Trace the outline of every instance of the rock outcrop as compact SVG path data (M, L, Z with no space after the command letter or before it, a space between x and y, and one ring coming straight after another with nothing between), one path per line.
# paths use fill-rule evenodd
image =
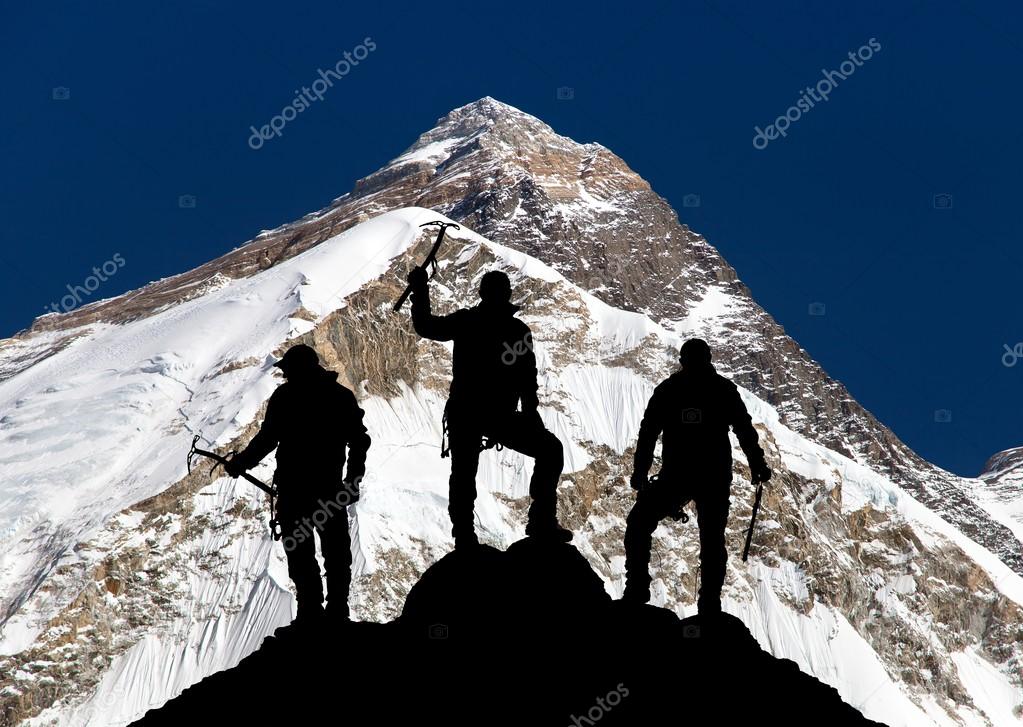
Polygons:
M794 663L764 653L743 624L733 616L679 618L662 608L626 606L610 600L584 557L570 545L549 545L525 539L503 552L486 546L448 554L428 569L410 592L400 619L384 625L359 623L282 628L233 669L213 675L135 723L139 727L179 726L200 719L206 724L328 724L350 720L385 724L520 725L647 725L683 722L705 724L876 725L840 699L836 691L800 671Z

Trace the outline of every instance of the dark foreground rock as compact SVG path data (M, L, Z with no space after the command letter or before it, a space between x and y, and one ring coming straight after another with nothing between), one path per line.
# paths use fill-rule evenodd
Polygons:
M793 661L776 659L762 650L744 625L733 616L678 618L671 612L650 606L630 607L611 601L581 554L569 545L537 543L527 538L503 552L487 547L451 553L430 567L409 594L401 617L396 622L281 629L235 668L210 676L135 724L146 726L212 724L434 724L587 726L600 725L708 724L875 725L841 700L836 690L801 672Z

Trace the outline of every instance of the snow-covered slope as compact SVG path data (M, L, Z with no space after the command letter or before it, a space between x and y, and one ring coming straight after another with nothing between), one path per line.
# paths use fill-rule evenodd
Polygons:
M194 432L211 443L230 439L252 421L275 385L271 366L277 346L313 328L309 318L340 308L346 296L380 275L394 256L409 246L427 212L416 210L375 219L335 244L322 246L254 278L217 280L204 295L128 325L95 324L75 334L75 343L0 384L0 478L0 531L4 548L0 556L0 654L51 653L75 667L60 674L86 683L101 672L118 677L118 699L96 696L117 713L130 715L181 690L203 674L229 666L256 647L266 634L292 618L286 569L260 526L232 518L241 506L262 507L255 494L236 482L221 479L197 493L186 514L156 504L157 517L143 505L185 477L185 456ZM73 685L46 674L47 658L0 669L6 699L19 697L19 685L41 683L57 696ZM170 658L157 630L190 647ZM100 655L106 662L129 645L133 649L112 665L88 663ZM78 645L85 640L88 659L77 665ZM95 584L100 596L81 598Z
M204 296L127 326L96 325L68 348L0 384L4 415L0 423L4 487L0 495L0 530L8 541L42 521L51 532L45 550L10 548L0 556L0 576L4 585L3 611L8 614L20 604L8 601L8 593L27 593L53 561L128 506L158 493L183 476L186 462L174 453L186 451L193 432L201 432L211 441L237 432L239 422L248 423L274 386L267 372L273 349L286 340L312 328L310 322L290 317L301 309L318 315L338 307L345 297L381 274L390 260L413 240L417 228L399 214L369 222L341 246L323 246L257 277L223 283ZM1 650L21 648L38 633L36 628L16 628L27 620L21 615L6 624ZM228 371L240 361L255 364Z
M416 226L438 214L415 208L385 214L252 277L220 280L201 295L149 317L117 325L92 324L66 348L0 384L0 457L4 486L3 626L0 671L5 714L37 724L124 724L205 675L235 663L292 613L282 549L268 539L262 496L243 483L185 471L184 455L193 431L224 448L248 437L275 382L270 363L287 340L309 340L360 395L373 438L363 499L351 514L356 532L355 614L364 619L392 618L417 575L451 547L446 518L447 461L438 458L447 356L445 347L415 340L405 318L388 311L410 259L427 244ZM776 471L750 567L731 561L725 607L744 620L764 647L832 685L868 716L892 724L1000 724L1023 699L1017 677L1023 583L1008 567L885 477L786 428L773 406L743 391ZM566 477L560 493L562 518L577 532L576 543L616 596L622 587L624 519L632 498L625 481L630 448L651 387L668 372L685 331L670 331L643 314L618 310L580 289L543 262L465 231L452 234L435 287L438 308L468 303L484 269L508 270L535 335L544 419L566 445ZM483 456L477 525L485 540L503 548L522 535L530 462L508 451ZM693 529L666 522L655 536L655 601L681 613L692 613L696 556ZM751 492L739 450L730 541L737 549ZM966 586L977 604L966 626L957 619ZM360 349L363 333L378 337ZM269 477L271 461L255 473Z
M974 482L974 497L990 514L992 518L1004 525L1019 539L1023 541L1023 447L1017 447L994 454L985 465L983 473Z

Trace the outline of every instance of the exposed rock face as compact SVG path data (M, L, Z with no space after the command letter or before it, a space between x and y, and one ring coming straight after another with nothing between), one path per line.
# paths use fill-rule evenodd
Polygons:
M672 330L707 337L715 349L719 368L778 409L787 425L820 443L883 472L913 492L922 501L1023 574L1023 546L1017 536L976 504L969 483L922 460L851 397L847 389L829 376L752 298L732 268L703 237L679 222L674 210L619 158L599 143L581 144L560 135L534 117L488 97L452 111L387 166L356 183L352 191L317 213L263 234L250 243L189 273L164 280L119 298L85 307L62 316L51 315L38 319L32 330L66 330L97 321L128 321L201 294L217 284L217 276L243 277L308 249L370 217L403 206L434 208L494 241L525 252L551 265L566 277L616 307L645 313Z

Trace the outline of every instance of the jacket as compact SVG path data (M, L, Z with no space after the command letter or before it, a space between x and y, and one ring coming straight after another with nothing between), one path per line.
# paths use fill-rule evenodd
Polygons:
M352 392L337 381L338 374L317 366L301 378L293 377L277 388L270 398L261 428L249 444L235 459L248 470L277 448L275 481L285 495L288 489L301 488L306 480L312 479L324 484L340 484L345 466L344 480L350 482L364 475L366 456L371 440L363 423L364 414ZM323 485L312 483L310 488Z
M419 290L412 293L412 323L418 335L437 341L453 341L452 380L449 393L448 412L455 417L462 413L477 412L506 414L515 411L520 401L523 412L536 411L538 403L537 370L530 329L524 322L514 316L519 307L509 303L484 303L443 316L434 316L431 311L428 290Z
M736 386L728 379L719 375L710 365L694 370L680 370L656 387L650 399L641 422L634 462L635 472L645 475L652 465L654 449L658 436L662 436L662 473L670 477L686 479L690 474L716 481L730 481L732 469L731 445L728 434L729 428L734 431L751 467L764 463L764 454L756 431Z

